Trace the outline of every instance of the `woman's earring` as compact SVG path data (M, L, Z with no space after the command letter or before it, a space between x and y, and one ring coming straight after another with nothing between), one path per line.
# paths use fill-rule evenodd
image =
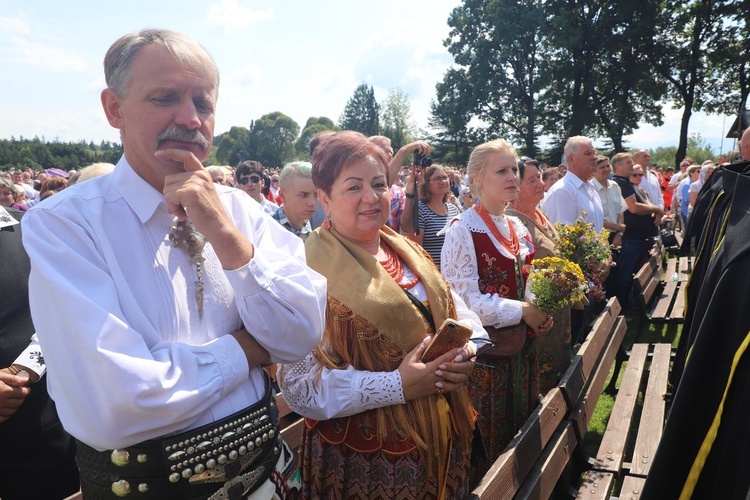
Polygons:
M329 230L333 229L333 224L330 216L326 216L324 220L323 225L325 229Z

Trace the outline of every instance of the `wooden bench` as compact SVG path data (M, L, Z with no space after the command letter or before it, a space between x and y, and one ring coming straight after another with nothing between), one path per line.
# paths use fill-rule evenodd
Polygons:
M617 397L598 451L593 461L591 470L587 472L577 498L590 500L609 498L618 479L622 480L620 498L639 498L641 489L649 470L663 430L665 415L665 396L671 356L671 344L633 344L628 363ZM636 401L643 392L643 403L634 442L631 440L637 416ZM625 460L626 456L630 457L629 461Z
M670 257L665 263L663 246L656 244L647 261L636 274L633 279L633 289L636 296L640 315L639 326L635 341L638 342L645 327L648 323L666 324L681 324L684 320L684 290L692 269L692 257ZM666 277L663 269L666 264Z
M580 445L611 367L626 331L625 319L619 315L621 308L616 298L611 298L599 316L558 386L549 391L523 426L468 497L474 499L548 498L553 492L565 468Z
M304 424L304 419L290 408L280 392L276 397L277 405L279 412L279 423L281 430L282 439L286 442L293 451L298 449L301 445L302 437L302 427Z

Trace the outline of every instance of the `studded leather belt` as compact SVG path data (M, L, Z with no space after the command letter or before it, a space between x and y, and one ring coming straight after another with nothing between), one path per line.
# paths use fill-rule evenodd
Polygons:
M266 396L254 405L213 423L169 437L147 441L128 448L100 452L77 440L76 459L80 474L82 492L85 499L108 499L126 497L141 499L228 499L241 498L270 477L279 458L281 446L275 395L268 383Z

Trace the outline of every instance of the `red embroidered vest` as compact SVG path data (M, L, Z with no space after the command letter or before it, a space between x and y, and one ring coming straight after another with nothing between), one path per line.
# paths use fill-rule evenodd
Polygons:
M523 296L523 287L529 274L524 269L526 264L530 264L533 257L533 252L527 255L521 268L522 278L520 283L518 279L515 260L505 257L495 246L489 235L472 231L471 233L475 249L478 268L478 286L480 293L497 294L501 297L517 300L521 300Z

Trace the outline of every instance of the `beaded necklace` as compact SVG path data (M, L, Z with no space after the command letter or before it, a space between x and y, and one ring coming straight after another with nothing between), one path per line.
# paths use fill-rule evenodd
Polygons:
M547 225L547 221L538 208L535 207L533 213L530 213L523 208L519 205L514 202L511 202L510 205L513 209L527 216L531 221L542 229L545 229Z
M419 282L419 277L417 276L412 280L402 284L404 273L404 269L401 260L393 249L384 242L381 242L381 246L386 254L386 260L379 260L379 262L389 274L402 288L411 289Z
M512 222L506 219L510 234L510 238L504 237L481 202L474 207L477 213L493 235L501 244L504 247L509 251L511 255L517 256L519 254L520 246L520 242Z

